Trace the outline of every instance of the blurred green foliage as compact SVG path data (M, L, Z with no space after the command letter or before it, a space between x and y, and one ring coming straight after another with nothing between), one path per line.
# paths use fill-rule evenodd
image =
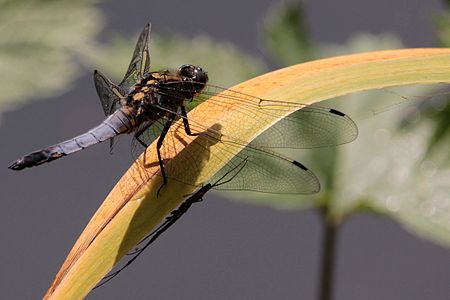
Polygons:
M450 43L450 12L446 12L441 14L433 16L434 21L438 37L438 40L440 44L440 46L445 47L449 47Z
M323 187L322 193L311 196L285 196L248 193L226 193L231 197L244 201L285 209L299 209L307 207L325 208L332 217L342 219L359 212L369 211L392 217L414 232L445 245L450 245L450 167L448 161L450 106L446 97L426 97L436 91L436 87L413 86L405 88L354 94L344 99L333 99L321 105L338 108L356 119L360 129L360 138L351 144L330 148L299 151L287 151L286 154L306 164L319 176ZM82 66L90 70L97 68L117 82L126 70L136 39L116 35L100 44L95 38L102 28L103 18L93 1L14 1L0 0L0 80L2 84L0 96L0 112L26 101L65 92L70 89ZM283 66L317 58L371 50L402 48L401 41L391 33L377 36L358 32L343 45L315 44L310 41L302 2L290 1L277 4L269 12L263 23L263 39L269 52L275 60ZM266 68L263 60L246 54L230 43L217 42L206 36L188 38L176 35L160 36L152 32L150 41L152 69L173 68L185 63L201 65L208 71L215 84L229 86L264 72ZM450 14L444 13L435 17L437 35L441 45L448 47L450 43Z
M59 95L71 89L74 81L81 73L81 66L91 71L96 67L118 82L124 74L136 42L137 35L130 38L116 35L105 43L98 43L97 38L104 25L103 16L93 0L69 1L28 0L24 1L0 0L0 80L2 84L0 92L0 113L32 100L42 99L46 97ZM170 67L175 68L184 63L191 63L203 66L215 80L218 85L229 86L264 72L266 67L262 60L246 54L230 43L218 42L206 36L198 36L191 39L175 35L162 37L152 33L151 41L152 70Z
M264 20L262 28L263 36L262 36L267 49L271 53L273 58L279 63L286 66L310 60L315 57L315 52L309 38L308 29L306 23L304 10L301 2L293 1L281 1L270 8Z
M80 49L92 47L95 42L94 38L101 29L102 17L95 7L93 1L84 0L78 1L51 1L25 0L21 1L5 0L0 0L0 80L1 84L0 93L0 113L28 101L55 95L65 92L72 87L72 83L80 73L80 66L77 60L77 53Z
M150 35L150 41L151 69L156 70L168 68L176 68L183 64L189 63L201 66L207 70L210 77L214 78L214 83L220 85L228 87L264 72L266 67L262 60L253 57L244 53L231 43L217 42L206 36L198 36L191 39L177 35L171 35L161 36L152 32ZM125 38L121 36L115 36L107 43L92 51L85 53L89 65L99 66L100 70L118 82L122 78L127 67L136 42L137 34L130 38Z

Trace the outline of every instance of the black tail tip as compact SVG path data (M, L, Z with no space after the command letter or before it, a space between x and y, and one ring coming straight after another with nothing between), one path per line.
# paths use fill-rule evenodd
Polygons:
M9 166L8 167L9 169L14 170L16 171L21 170L25 168L25 166L23 162L23 160L17 160L14 162Z

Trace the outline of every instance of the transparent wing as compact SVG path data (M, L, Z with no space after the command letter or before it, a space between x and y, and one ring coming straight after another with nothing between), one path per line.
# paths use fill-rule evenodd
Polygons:
M319 192L320 188L319 181L313 172L299 162L281 156L275 152L262 151L251 144L246 147L228 163L216 174L211 179L212 183L216 181L240 166L245 162L246 166L229 181L212 187L218 190L241 191L251 191L280 194L311 194Z
M215 180L235 169L245 162L245 166L230 183L221 185L219 189L256 191L267 193L298 194L310 194L318 192L320 188L319 181L313 173L304 166L297 162L266 149L261 148L256 145L246 145L231 137L221 134L221 125L217 124L208 128L194 122L190 122L191 131L201 135L195 136L190 136L185 133L183 125L179 122L170 127L169 132L164 140L160 151L163 159L164 169L168 177L183 183L196 186L206 181L213 176ZM145 161L141 156L140 163L141 168L151 167L160 165L156 158L152 161ZM214 165L218 164L223 166L222 170L216 175L206 167L206 172L202 169L210 163ZM158 120L152 125L158 128L162 128L166 120ZM151 177L143 170L137 174ZM210 148L215 147L215 155L211 155ZM227 160L230 155L235 157L231 160ZM173 160L181 160L176 165ZM145 183L147 178L142 178ZM180 142L184 146L180 148Z
M351 118L343 113L334 109L313 105L309 105L290 102L264 99L216 86L206 85L204 90L196 96L188 107L192 108L208 100L208 104L215 113L224 113L232 110L234 114L242 115L238 119L243 121L240 127L243 132L262 122L266 124L275 117L282 117L288 112L294 112L272 125L258 138L254 141L253 145L266 148L292 148L301 149L325 147L343 144L353 141L358 135L358 128ZM172 82L161 86L160 93L174 95ZM221 124L226 126L226 122Z
M204 165L211 160L226 168L230 168L244 160L248 161L246 168L229 184L221 188L231 190L251 190L270 193L282 193L305 194L317 192L319 188L319 182L312 172L289 159L270 151L269 148L308 148L332 146L350 142L358 136L358 129L352 119L343 113L330 108L280 101L263 99L214 86L208 85L200 95L193 99L193 103L202 103L212 96L216 96L205 103L213 115L226 115L231 112L238 117L232 120L240 124L230 124L227 118L220 119L220 123L208 128L203 125L204 120L196 120L191 115L187 117L192 133L201 133L201 136L188 136L180 122L170 128L170 133L163 142L160 150L167 176L187 184L196 185L203 183L215 174L207 174L202 178L197 178ZM261 123L269 124L278 117L282 119L270 126L250 144L237 138ZM159 86L159 94L173 97L183 94L179 92L179 84L166 83ZM144 139L148 145L158 135L166 120L156 120ZM175 169L170 162L171 155L186 151L181 163L183 170ZM231 127L239 131L225 135L221 133L221 128ZM209 157L209 148L213 145L220 148L216 155ZM229 163L226 153L231 154L235 159ZM178 150L179 141L185 144L184 148ZM155 160L148 165L157 166L159 161ZM172 114L181 117L177 112L165 110ZM294 112L284 117L288 112ZM149 162L143 162L144 167Z
M106 116L110 115L119 108L121 107L121 99L124 98L124 92L116 85L103 74L97 70L94 70L94 79L95 87L101 103L104 112ZM119 137L115 137L110 139L109 143L110 147L110 153L112 153L113 148L118 138Z
M146 145L150 145L153 141L159 137L163 128L165 122L166 122L167 118L163 118L160 120L150 121L143 124L138 127L136 131L137 132L141 131L143 128L147 127L149 128L140 134L138 138ZM146 148L138 141L136 137L133 137L131 144L131 151L132 157L136 160L143 153ZM149 123L152 123L150 127L148 127Z
M130 63L127 71L122 81L119 85L125 92L128 92L131 87L138 82L144 77L144 74L149 72L150 64L150 56L148 46L148 41L151 27L148 23L144 28L139 37Z
M106 116L112 114L115 110L121 106L120 99L124 97L123 92L119 87L110 81L107 77L97 70L94 70L94 79L95 87L101 103L104 112Z

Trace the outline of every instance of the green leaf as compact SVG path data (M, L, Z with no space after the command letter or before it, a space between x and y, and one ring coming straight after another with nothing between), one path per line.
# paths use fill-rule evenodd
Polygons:
M102 23L102 18L94 5L95 1L15 1L1 0L0 5L0 80L1 84L0 93L0 112L14 107L32 99L37 99L62 93L70 89L73 81L78 76L79 66L75 60L77 53L90 46Z
M264 43L274 58L283 65L289 65L306 61L311 60L313 56L312 46L310 42L307 26L305 20L305 14L302 1L294 0L279 2L271 8L265 18L262 29Z
M355 33L349 38L347 42L343 44L339 44L329 43L322 44L317 47L318 57L327 57L331 56L344 55L354 53L373 51L379 50L400 49L405 47L402 42L396 35L389 33L380 34L376 35L368 33Z
M391 110L359 123L360 138L352 144L341 147L336 152L338 163L332 170L326 170L326 166L321 166L321 172L332 172L334 180L332 189L327 188L328 201L331 213L341 218L351 213L357 213L361 207L390 216L414 232L443 245L450 246L450 186L447 180L450 173L450 165L448 161L448 146L443 146L435 149L432 153L428 153L428 147L436 125L432 119L420 117L420 113L415 107L403 108ZM378 96L363 101L355 94L352 106L344 106L356 113L366 110L368 105L373 106L381 100ZM426 88L418 86L414 92L411 87L395 92L404 95L412 95L427 94ZM417 123L411 130L401 129L400 124L408 114L413 116ZM385 103L390 103L385 99Z
M285 154L303 163L314 171L321 181L322 191L318 194L306 197L265 195L256 193L227 193L229 197L256 204L266 205L280 209L299 209L311 207L326 207L333 218L343 219L352 214L370 211L390 216L415 233L443 245L450 246L450 185L446 181L450 173L448 145L450 137L448 133L448 98L437 100L429 95L437 92L437 87L423 86L411 86L386 91L366 92L340 97L320 104L324 106L336 108L355 118L360 130L360 134L357 140L351 144L323 149L296 151L284 151ZM366 51L371 48L394 48L401 47L400 41L391 35L376 36L367 34L357 34L349 40L348 45L326 45L321 52L328 56L332 52L340 55L346 52ZM414 122L414 126L403 127L403 120L408 117L421 115L420 122ZM417 108L421 103L426 104L427 110Z
M450 101L448 95L444 98L445 102L435 103L435 106L428 109L428 111L424 111L424 113L428 113L428 117L433 119L435 124L435 129L432 137L429 144L429 151L433 151L437 147L445 147L447 141L450 136L450 121L449 117L450 113ZM450 159L450 152L448 156Z
M439 109L433 109L433 108L426 110L429 117L435 120L436 125L432 139L429 146L429 151L432 151L436 145L438 145L450 135L450 122L448 116L450 109L450 100L446 99L440 103L436 103L439 107ZM450 47L450 12L448 10L443 13L438 14L432 17L437 31L438 40L440 44L445 47ZM448 1L446 1L448 6Z
M450 45L450 12L447 11L445 12L434 16L433 19L437 32L438 39L441 46L445 47L449 47Z

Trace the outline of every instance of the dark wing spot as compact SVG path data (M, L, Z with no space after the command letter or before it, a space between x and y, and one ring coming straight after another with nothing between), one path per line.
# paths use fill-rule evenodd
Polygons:
M330 109L330 113L331 113L344 117L345 115L345 114L339 111L334 109Z
M304 165L297 161L293 161L292 163L297 166L306 171L308 170L308 168L304 166Z

